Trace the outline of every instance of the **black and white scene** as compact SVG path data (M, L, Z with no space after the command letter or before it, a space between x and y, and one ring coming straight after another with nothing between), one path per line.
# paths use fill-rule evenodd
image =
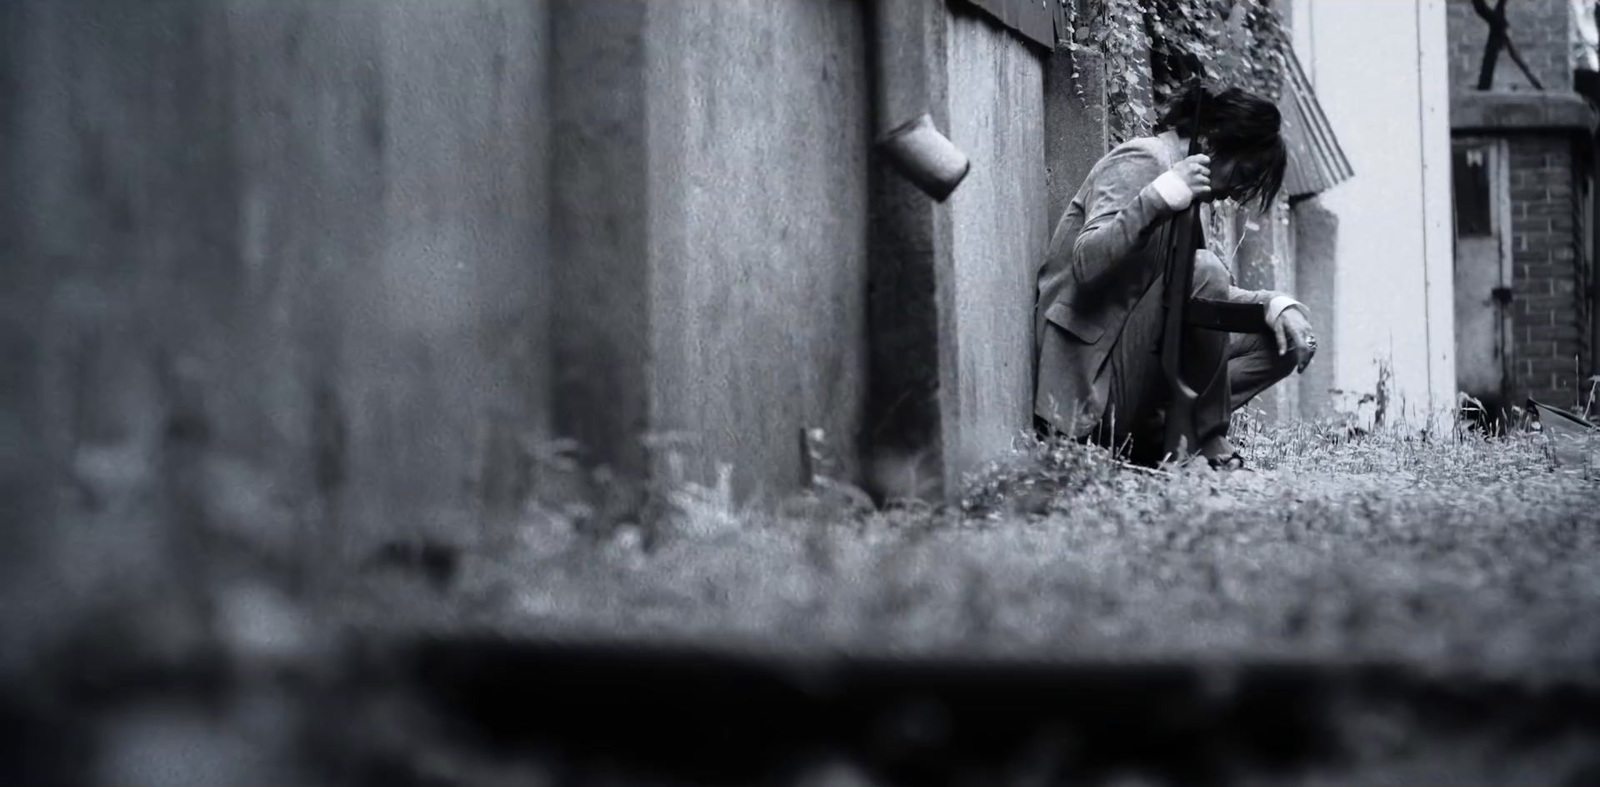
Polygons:
M1595 0L0 0L0 785L27 787L1204 787L1288 785L1600 785L1600 3Z

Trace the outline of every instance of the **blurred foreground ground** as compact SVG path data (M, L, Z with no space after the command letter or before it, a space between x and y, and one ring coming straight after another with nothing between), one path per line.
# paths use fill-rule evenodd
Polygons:
M1539 436L1418 438L1305 426L1245 433L1255 472L1140 471L1078 446L1034 446L979 481L960 510L907 507L872 513L834 489L784 503L776 515L734 510L717 491L689 486L660 491L669 515L650 533L628 524L596 531L580 509L531 511L521 529L420 569L383 562L309 603L260 587L221 593L216 646L141 647L163 631L151 618L103 622L39 666L8 706L10 756L30 773L82 784L398 783L402 784L713 783L868 783L1051 783L1048 774L1077 774L1080 783L1165 784L1594 783L1600 769L1600 483L1582 445L1575 463ZM839 720L897 712L909 695L914 718L942 719L926 752ZM549 641L618 643L609 660L549 651ZM653 662L644 647L710 648L710 656ZM971 736L1022 724L999 749ZM728 774L696 770L712 760L729 765ZM677 755L629 759L652 748Z
M842 495L784 506L795 516L764 516L729 509L712 489L677 492L677 514L653 543L628 526L598 540L581 535L571 519L553 511L534 516L517 539L467 556L460 584L449 594L407 594L422 585L393 577L364 587L378 621L401 605L441 624L460 622L465 608L480 622L541 631L567 629L651 637L730 638L781 649L838 648L853 652L1091 657L1284 657L1318 659L1398 659L1418 665L1520 674L1529 670L1587 671L1600 665L1600 484L1583 466L1557 467L1545 443L1535 437L1448 439L1442 444L1382 435L1352 440L1335 430L1303 428L1254 434L1254 472L1218 474L1203 468L1165 474L1124 467L1100 451L1065 445L1024 452L977 484L961 512L911 508L885 512L853 512Z

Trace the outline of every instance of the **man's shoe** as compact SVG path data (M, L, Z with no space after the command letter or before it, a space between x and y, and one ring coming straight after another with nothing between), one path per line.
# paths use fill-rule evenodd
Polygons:
M1211 468L1215 470L1248 470L1244 458L1238 451L1235 451L1227 456L1219 457L1208 456L1207 461Z
M1223 436L1219 435L1210 439L1203 445L1200 453L1204 456L1208 464L1212 469L1221 471L1246 470L1246 463L1242 454Z

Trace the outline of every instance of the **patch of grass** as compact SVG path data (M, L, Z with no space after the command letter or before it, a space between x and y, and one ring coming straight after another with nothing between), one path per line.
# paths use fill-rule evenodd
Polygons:
M1560 467L1544 437L1520 433L1489 439L1459 429L1440 437L1394 427L1362 434L1335 423L1268 426L1244 417L1235 430L1254 470L1223 474L1199 466L1153 471L1129 467L1104 450L1067 443L1030 443L976 476L961 506L904 505L872 512L834 484L766 512L740 509L722 491L691 486L671 490L672 512L647 542L635 527L590 536L562 511L535 511L515 541L469 556L467 578L437 609L437 622L485 624L538 634L716 640L767 648L1070 658L1214 658L1395 659L1424 666L1479 671L1589 671L1600 657L1600 491L1585 468Z

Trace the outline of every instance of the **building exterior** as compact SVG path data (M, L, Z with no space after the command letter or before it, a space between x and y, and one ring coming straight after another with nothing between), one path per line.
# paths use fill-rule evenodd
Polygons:
M1032 274L1049 235L1049 171L1081 173L1104 146L1096 105L1046 100L1053 41L1038 41L1040 15L1010 21L963 2L820 0L698 3L634 0L406 0L382 3L228 0L108 3L97 0L17 0L0 6L0 137L7 151L0 233L7 262L1 456L20 539L0 574L73 573L47 558L54 533L138 545L78 574L136 576L144 554L189 531L328 577L389 538L490 538L543 500L631 478L635 503L604 514L614 523L644 517L649 487L726 479L739 500L769 504L803 487L814 469L802 433L823 433L829 474L888 496L953 494L963 473L1004 452L1030 424ZM975 165L948 202L930 201L871 154L875 135L926 111ZM578 470L559 460L566 440L580 445Z
M540 502L588 485L616 498L617 479L633 479L638 501L605 513L614 523L644 516L650 486L724 481L738 499L771 503L808 484L818 431L829 474L886 497L953 497L966 473L1003 454L1031 425L1033 275L1066 200L1107 146L1107 85L1095 54L1056 48L1067 15L1095 6L954 0L671 2L667 0L399 0L387 3L230 0L18 0L0 5L0 140L7 151L0 233L8 264L1 426L19 539L79 532L162 549L177 527L294 566L346 566L384 538L487 538ZM1296 0L1290 9L1305 86L1290 102L1322 98L1317 123L1347 155L1353 179L1298 177L1297 202L1254 230L1237 221L1243 283L1298 291L1323 325L1323 351L1308 377L1273 395L1278 415L1327 413L1381 392L1378 361L1391 367L1396 401L1437 406L1452 394L1443 5L1437 0ZM945 203L928 199L872 152L878 134L924 112L972 160L972 171ZM2 573L64 571L27 545L7 551ZM110 551L106 572L131 571L141 551ZM555 454L580 446L576 470Z
M1593 191L1595 112L1579 89L1593 84L1592 51L1584 52L1582 30L1593 28L1593 4L1549 0L1503 3L1508 38L1527 69L1515 62L1510 49L1490 47L1491 25L1468 0L1449 0L1450 70L1456 248L1458 375L1461 390L1496 408L1520 405L1528 397L1566 408L1587 390L1583 381L1595 373Z
M1454 405L1456 381L1450 224L1450 157L1445 5L1443 0L1294 0L1286 4L1295 51L1356 176L1321 196L1296 203L1298 294L1310 307L1328 340L1301 383L1301 415L1354 414L1362 420L1443 428Z

